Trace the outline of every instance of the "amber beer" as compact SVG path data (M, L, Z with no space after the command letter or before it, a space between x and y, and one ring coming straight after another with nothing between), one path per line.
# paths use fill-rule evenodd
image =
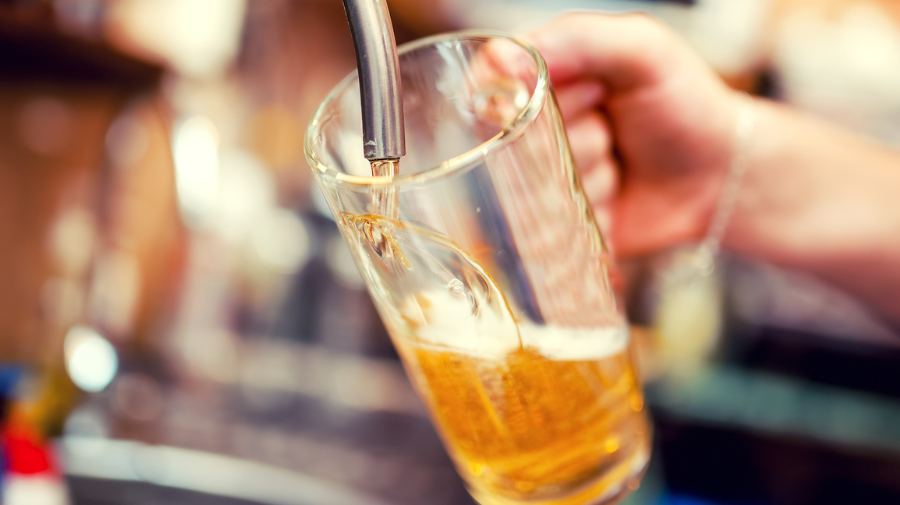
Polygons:
M445 237L417 226L372 215L343 215L341 223L355 237L364 272L372 273L372 294L411 377L474 497L484 505L583 505L610 501L636 483L648 459L648 429L640 386L629 353L629 336L622 320L614 319L599 327L565 327L516 319L506 296L481 262ZM434 287L409 296L391 296L430 281ZM436 271L447 274L445 278L425 274ZM378 258L365 251L382 251ZM394 277L384 277L380 272L393 272Z
M417 339L415 335L394 336L400 347L414 381L460 470L468 482L473 495L484 505L531 503L562 505L606 501L636 482L648 458L648 425L643 409L643 396L626 345L605 356L580 359L576 356L556 356L535 346L525 345L502 356L493 356L447 349ZM564 331L545 328L533 329L546 335L545 341L552 341L553 333Z

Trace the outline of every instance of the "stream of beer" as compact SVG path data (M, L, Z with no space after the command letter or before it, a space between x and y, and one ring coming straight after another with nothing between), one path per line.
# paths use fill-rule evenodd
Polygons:
M398 219L399 215L399 202L397 196L397 191L395 187L391 185L383 187L375 187L373 190L373 203L375 207L375 213L392 220ZM377 160L370 162L373 177L396 177L399 173L399 160Z

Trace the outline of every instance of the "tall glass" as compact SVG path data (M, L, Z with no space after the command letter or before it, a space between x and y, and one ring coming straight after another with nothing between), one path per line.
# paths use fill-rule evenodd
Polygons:
M533 48L501 34L463 32L424 39L399 48L408 154L402 159L398 177L375 177L363 155L359 91L355 73L338 85L319 109L306 135L306 153L322 190L408 372L473 496L483 505L610 503L635 487L648 460L648 428L640 385L632 363L627 323L618 311L609 278L610 258L580 186L543 59Z

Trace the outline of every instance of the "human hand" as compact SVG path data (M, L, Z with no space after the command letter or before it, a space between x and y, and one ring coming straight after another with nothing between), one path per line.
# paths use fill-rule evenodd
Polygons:
M733 153L735 125L742 96L730 90L677 36L659 22L642 14L616 15L578 13L565 15L526 37L545 57L586 194L602 227L609 234L616 253L621 256L645 253L703 237L710 223Z

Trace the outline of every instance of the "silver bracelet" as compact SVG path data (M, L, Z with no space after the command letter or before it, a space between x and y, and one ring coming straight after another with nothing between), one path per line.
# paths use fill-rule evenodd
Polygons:
M711 274L715 267L715 260L721 248L721 244L728 223L738 197L738 193L745 174L750 156L750 142L756 125L757 115L756 106L751 96L747 95L742 100L735 127L734 144L734 152L722 190L708 230L704 238L691 256L687 270L684 274L705 276Z
M738 197L738 192L749 163L751 138L756 122L755 103L750 99L742 99L738 113L735 129L733 154L709 228L704 238L698 246L673 252L666 267L660 273L653 327L658 358L656 366L671 378L688 379L700 370L716 346L722 322L721 305L722 296L720 280L715 274L715 265L728 222Z

